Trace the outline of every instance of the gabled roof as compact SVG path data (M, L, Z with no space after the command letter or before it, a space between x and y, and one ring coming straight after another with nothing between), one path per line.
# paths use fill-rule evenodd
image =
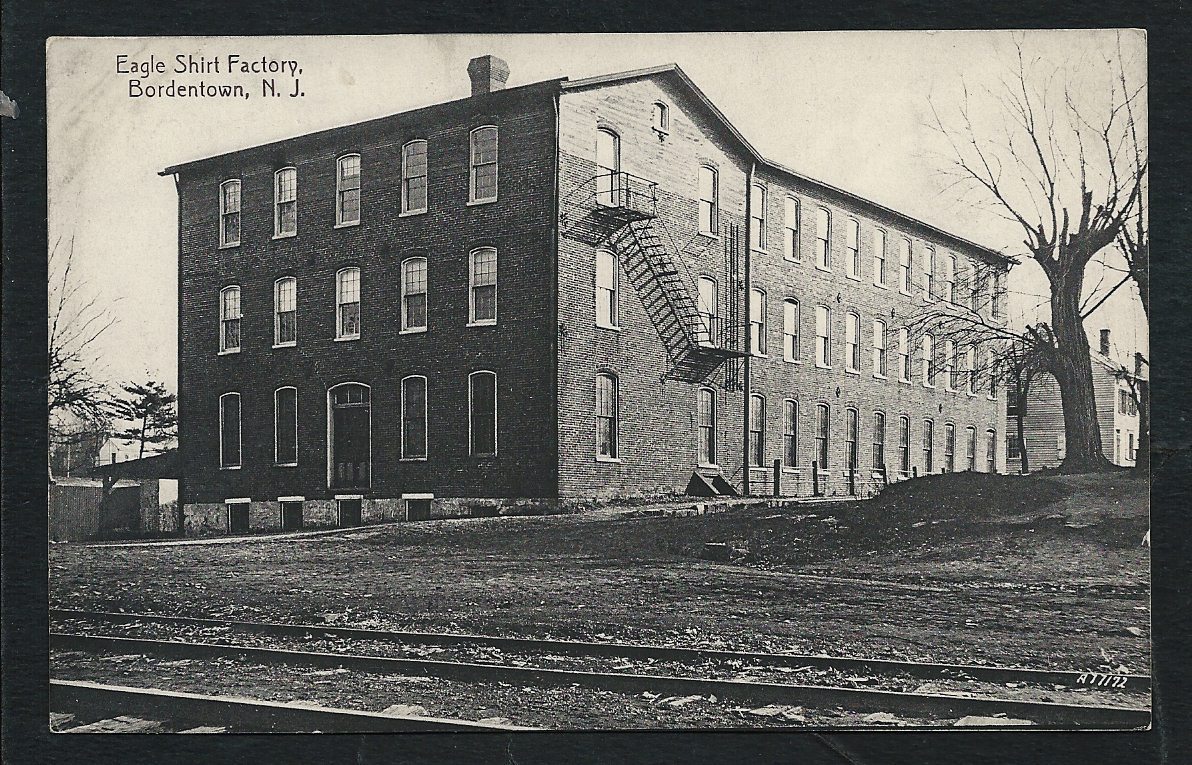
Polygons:
M562 84L562 90L585 89L667 74L679 82L726 131L754 161L764 168L789 176L805 184L817 187L905 223L925 230L953 243L978 251L984 255L1011 264L1019 263L1017 259L944 230L923 221L880 204L859 195L805 175L763 156L745 137L677 64L672 63L663 65L591 77L578 80L565 80Z

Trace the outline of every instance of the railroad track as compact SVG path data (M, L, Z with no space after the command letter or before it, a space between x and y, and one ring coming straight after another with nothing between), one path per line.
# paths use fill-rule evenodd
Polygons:
M186 659L234 659L265 664L344 669L393 676L421 676L473 683L506 683L540 687L574 686L635 695L647 693L710 696L750 703L803 705L814 708L842 708L855 712L887 712L930 720L949 720L971 716L1025 719L1049 728L1137 728L1150 724L1149 709L1125 706L1072 704L982 696L898 691L827 685L805 685L649 672L598 672L582 670L304 650L250 645L57 632L51 634L52 649L93 653L141 654ZM457 646L465 643L541 655L550 652L586 657L624 657L692 663L715 661L764 663L771 666L818 666L841 669L896 672L914 677L980 677L982 682L1006 682L1005 678L1037 683L1072 681L1076 687L1090 687L1087 676L1082 684L1079 673L961 665L946 665L632 645L427 633L394 632L314 625L288 625L141 614L52 610L52 617L127 624L150 622L252 631L278 637L309 639L314 635L333 635L341 639ZM1137 691L1149 687L1149 677L1130 675L1107 675L1111 678L1126 678L1125 683L1098 683L1096 688Z

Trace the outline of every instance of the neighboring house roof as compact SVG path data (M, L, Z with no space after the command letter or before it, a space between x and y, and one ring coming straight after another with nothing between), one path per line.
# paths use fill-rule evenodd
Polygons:
M113 463L99 465L87 472L94 476L100 476L122 478L157 478L176 479L181 477L181 466L177 450L173 449L159 454L142 458Z
M860 205L878 211L899 221L929 232L943 239L1009 265L1019 263L1017 259L939 228L928 223L875 202L867 198L805 175L764 157L676 63L662 65L573 80L559 78L497 91L489 95L509 93L548 85L556 87L561 91L598 87L637 79L666 75L678 81L741 147L756 162L763 167L840 196ZM348 128L362 126L468 100L455 100L349 125L336 127L252 147L257 150L286 143L299 138L312 138ZM162 176L171 175L209 161L239 153L242 149L170 166L159 172Z

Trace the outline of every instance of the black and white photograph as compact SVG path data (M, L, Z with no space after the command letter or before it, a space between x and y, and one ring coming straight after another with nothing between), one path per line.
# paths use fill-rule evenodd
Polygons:
M53 37L47 41L49 729L56 733L358 733L561 730L1148 730L1152 723L1149 163L1147 33L1128 28L1064 30L212 37Z

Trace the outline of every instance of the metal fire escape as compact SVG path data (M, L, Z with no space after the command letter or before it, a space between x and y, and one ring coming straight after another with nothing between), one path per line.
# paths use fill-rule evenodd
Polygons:
M726 361L745 355L737 347L735 327L711 311L701 312L697 301L694 282L677 252L672 257L673 242L664 243L662 236L670 237L657 215L657 183L623 172L598 174L569 194L562 206L562 229L565 236L595 246L608 247L616 253L624 273L637 292L666 349L669 363L664 378L690 382L704 382Z

